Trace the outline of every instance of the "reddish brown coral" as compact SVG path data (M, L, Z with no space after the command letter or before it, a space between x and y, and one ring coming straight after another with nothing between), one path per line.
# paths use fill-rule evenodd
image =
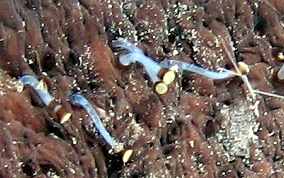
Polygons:
M214 70L219 68L234 69L228 53L232 54L236 62L242 61L248 64L250 68L248 78L254 89L283 95L283 83L275 78L275 74L283 62L274 59L276 51L283 51L284 43L282 15L284 7L280 0L214 0L210 1L196 0L122 1L60 0L52 1L16 0L0 2L0 56L0 131L0 147L1 151L0 170L0 177L175 177L282 177L284 169L283 164L283 129L284 105L282 100L257 94L255 100L251 98L246 86L239 77L218 81L214 81L190 72L178 73L176 81L169 86L169 90L166 94L158 95L153 91L152 85L142 66L134 64L128 67L121 66L117 60L119 53L112 47L112 41L120 36L138 44L148 56L159 61L165 58L174 58L193 63ZM110 134L134 152L128 163L123 165L120 154L110 154L108 146L96 132L90 120L82 109L70 104L69 95L76 91L83 93L95 106ZM73 117L67 122L61 125L56 115L44 106L32 89L28 87L24 89L16 80L25 73L46 81L53 97L59 100Z

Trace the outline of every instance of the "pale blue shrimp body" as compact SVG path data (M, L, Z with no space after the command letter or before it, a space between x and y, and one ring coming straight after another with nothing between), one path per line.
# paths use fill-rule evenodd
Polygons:
M229 78L233 76L234 76L233 72L228 71L220 72L216 72L207 70L201 67L197 66L196 65L181 61L170 59L165 59L159 63L160 66L171 69L172 68L176 68L179 70L184 70L194 72L201 75L206 76L206 77L218 80L219 79L224 79Z
M120 143L117 143L111 136L104 126L99 116L91 104L83 95L76 93L71 95L71 101L75 104L82 106L85 109L98 131L108 144L118 152L120 152L123 148Z
M121 64L126 66L130 64L131 62L135 62L137 61L142 64L150 77L153 83L160 80L158 76L157 75L161 69L161 67L158 63L154 61L150 58L144 55L145 54L133 53L129 53L125 54L122 54L119 58L119 60Z
M224 79L232 77L234 75L233 72L226 71L222 72L218 72L210 71L196 65L188 63L181 61L170 59L166 59L162 61L158 64L157 62L146 56L144 54L140 49L130 42L126 40L119 40L114 43L115 48L116 47L120 47L125 49L129 52L121 55L120 54L119 60L122 65L127 66L131 63L138 61L140 63L144 66L152 81L155 82L160 80L158 76L159 71L163 68L172 69L172 68L176 68L180 70L184 70L194 72L201 75L206 76L206 77L218 80L219 79Z
M128 50L128 52L119 56L119 60L122 65L127 66L131 63L138 62L142 64L149 75L152 81L152 82L156 82L160 80L161 79L157 76L159 72L162 68L157 62L150 58L146 56L145 55L141 49L140 49L130 42L126 40L119 40L115 42L114 41L114 46L117 47L119 47Z
M54 99L49 93L46 89L41 88L37 85L39 85L39 81L33 76L29 75L26 75L22 76L19 80L25 85L29 85L34 88L36 92L45 105L48 106Z

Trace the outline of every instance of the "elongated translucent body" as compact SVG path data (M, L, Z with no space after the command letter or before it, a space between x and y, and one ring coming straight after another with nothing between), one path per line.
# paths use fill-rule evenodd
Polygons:
M36 92L40 98L46 106L50 106L49 105L54 99L49 93L46 89L39 87L39 81L33 76L29 75L26 75L22 76L19 80L25 85L29 85L34 88Z
M185 62L177 60L170 59L166 59L162 61L158 64L162 67L170 69L174 68L174 69L190 71L213 79L224 79L229 78L233 76L233 73L229 72L230 71L218 72L210 71L201 67Z
M123 149L123 145L119 143L118 143L113 139L104 126L99 116L91 104L83 95L76 93L71 95L71 101L75 104L82 106L85 109L98 131L105 140L115 151L115 152L119 152Z

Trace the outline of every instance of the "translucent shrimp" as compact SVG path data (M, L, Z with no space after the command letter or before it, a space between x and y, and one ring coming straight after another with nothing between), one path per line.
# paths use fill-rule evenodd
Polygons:
M72 114L66 111L66 109L52 97L48 91L43 87L43 83L38 81L34 76L28 75L24 75L18 80L21 81L24 85L28 85L32 87L40 98L44 104L44 105L53 110L53 111L60 119L60 123L62 124L70 119L70 118Z
M121 39L114 42L114 46L122 48L128 50L126 53L120 55L119 57L119 61L122 65L127 66L131 64L132 63L137 62L141 63L144 67L148 75L155 87L155 91L159 94L164 94L168 89L167 85L168 85L174 81L175 77L175 73L171 70L165 69L162 67L155 61L149 57L144 54L141 49L140 49L130 42L124 39Z
M19 79L24 85L28 85L34 88L36 92L40 98L46 106L49 106L50 104L54 99L49 93L49 92L40 85L39 84L40 82L33 76L29 75L25 75L23 76Z
M91 104L83 95L76 93L71 95L71 100L74 104L82 106L86 111L94 124L98 131L104 139L116 153L121 152L123 149L123 144L121 143L116 142L111 136L104 126L99 116Z
M210 71L201 67L185 62L177 60L169 59L165 59L158 64L162 67L173 69L184 70L193 72L207 77L210 78L218 80L219 79L226 79L236 75L234 74L236 73L228 71L218 72Z

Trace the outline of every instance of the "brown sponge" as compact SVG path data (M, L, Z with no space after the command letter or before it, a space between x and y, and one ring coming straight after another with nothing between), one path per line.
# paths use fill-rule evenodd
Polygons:
M280 95L284 95L283 82L277 78L277 73L283 64L279 58L284 48L283 20L284 6L281 0L131 0L127 1L91 0L45 0L41 1L29 0L0 1L0 148L1 152L0 169L0 177L6 178L45 177L87 178L150 177L192 177L196 178L225 177L284 177L283 157L284 101L279 98L255 93L255 98L250 95L256 90ZM145 69L139 63L123 67L117 59L122 52L113 47L113 41L123 37L136 44L148 56L157 61L165 59L176 59L215 71L221 68L232 71L236 71L230 57L236 62L245 63L250 70L244 74L253 89L249 91L246 83L239 76L217 81L186 71L176 73L174 81L167 86L167 92L160 95L155 92ZM125 150L133 150L129 158L121 158L126 155L110 152L110 147L99 134L84 110L70 103L70 95L75 92L82 93L94 106L107 130L116 141L124 144ZM64 123L60 123L60 116L51 109L45 106L32 88L23 86L18 80L22 75L31 75L46 82L47 89L56 102L60 103L64 111L72 114L71 118Z

